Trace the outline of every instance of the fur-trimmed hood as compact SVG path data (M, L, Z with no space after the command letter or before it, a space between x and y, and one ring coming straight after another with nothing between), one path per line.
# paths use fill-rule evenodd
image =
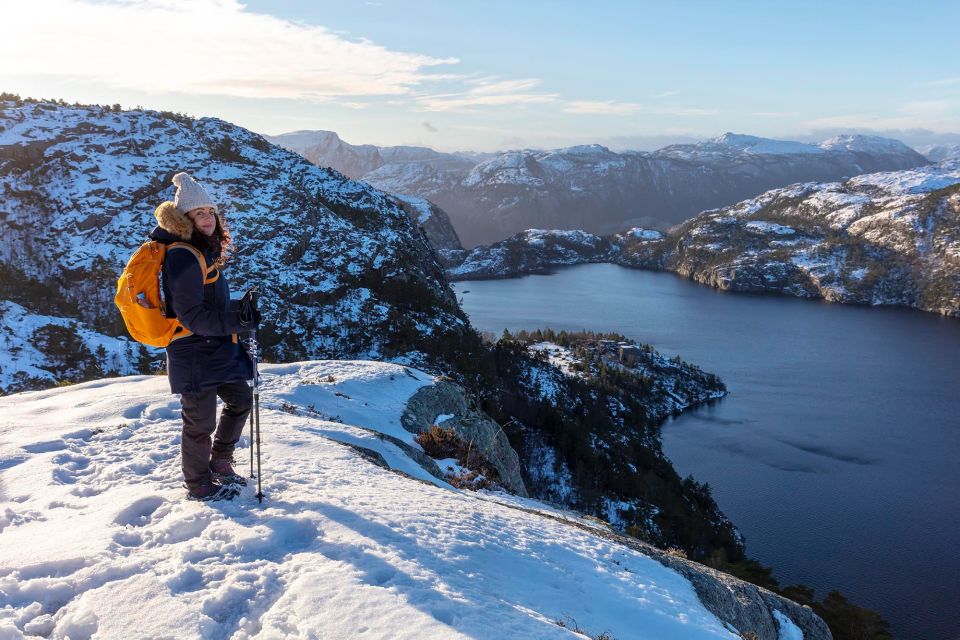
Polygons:
M165 201L157 207L154 214L157 220L159 225L162 229L186 242L190 241L193 233L194 225L184 213L180 212L173 202Z

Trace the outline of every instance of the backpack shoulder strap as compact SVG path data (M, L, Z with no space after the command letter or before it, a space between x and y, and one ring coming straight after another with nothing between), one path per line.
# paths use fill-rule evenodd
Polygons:
M167 250L175 249L179 248L191 251L197 259L203 276L203 285L214 283L219 277L219 273L215 265L208 267L205 259L202 253L195 247L189 243L181 242L174 242L167 245Z

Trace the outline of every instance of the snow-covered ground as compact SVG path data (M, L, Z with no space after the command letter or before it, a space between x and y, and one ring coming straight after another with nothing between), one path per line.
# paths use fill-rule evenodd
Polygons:
M116 338L95 332L74 319L32 313L21 305L8 301L0 301L0 390L8 391L18 388L18 383L28 379L47 381L51 384L57 380L56 372L51 370L50 356L37 348L37 333L55 327L72 332L97 359L103 370L124 374L136 373L136 359L143 350L139 345L125 338ZM50 347L62 349L63 345L53 343ZM96 355L99 350L102 357Z
M179 481L180 407L163 377L136 376L0 397L0 638L17 638L24 634L79 638L579 638L607 633L613 638L739 638L703 607L687 579L637 551L519 507L557 512L549 506L501 494L461 492L426 473L396 445L377 436L383 432L416 446L399 421L409 396L433 380L426 374L400 365L365 361L317 362L263 366L263 504L258 504L251 485L233 502L205 504L186 501ZM375 465L344 442L376 451L402 475ZM241 469L248 469L249 442L244 437L237 454Z

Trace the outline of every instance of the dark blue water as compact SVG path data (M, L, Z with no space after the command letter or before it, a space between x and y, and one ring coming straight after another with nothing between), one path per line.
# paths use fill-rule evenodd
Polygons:
M600 264L565 268L552 275L454 284L475 327L492 332L541 327L613 331L650 344L667 355L677 355L721 376L731 392L724 400L669 421L663 428L664 449L682 476L689 474L710 484L718 504L746 536L749 555L774 568L780 584L805 583L820 597L837 588L853 601L881 612L900 640L957 640L960 636L960 321L911 310L846 306L781 297L724 293L666 274Z

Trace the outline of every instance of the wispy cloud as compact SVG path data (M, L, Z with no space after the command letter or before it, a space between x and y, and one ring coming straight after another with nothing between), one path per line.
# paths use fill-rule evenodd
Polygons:
M636 113L643 109L643 105L635 103L608 101L572 101L567 103L563 108L564 112L576 114L609 115L631 115Z
M432 133L435 133L439 130L429 122L427 121L422 121L421 126L426 130Z
M236 0L193 0L187 4L170 0L106 0L47 0L15 3L4 7L5 24L17 26L0 37L0 79L21 75L31 77L50 75L152 93L176 92L225 95L254 98L292 98L322 101L343 97L405 95L432 79L430 68L458 63L456 58L440 58L414 53L393 51L366 40L352 40L328 29L252 12Z
M476 85L464 92L418 96L417 101L421 107L429 111L452 111L481 106L497 106L554 102L559 96L555 94L534 92L530 91L541 82L536 79L508 80L487 79L471 80L470 83Z
M715 109L688 107L659 107L650 109L650 113L661 115L692 116L706 116L715 115L720 112Z
M932 87L960 86L960 77L953 77L951 78L946 78L923 82L919 83L923 86Z
M676 91L664 91L659 93L652 96L655 99L660 99L676 95L680 92Z
M627 115L642 114L685 116L705 116L718 114L718 110L678 106L672 107L652 107L637 103L609 101L569 101L563 107L564 112L575 114L606 115Z
M955 100L914 100L899 105L894 112L888 115L882 115L865 113L830 116L813 119L801 123L813 129L828 128L910 129L925 128L940 132L960 129L960 104Z
M790 117L799 115L799 112L775 111L762 111L758 112L751 112L750 115L760 117Z

